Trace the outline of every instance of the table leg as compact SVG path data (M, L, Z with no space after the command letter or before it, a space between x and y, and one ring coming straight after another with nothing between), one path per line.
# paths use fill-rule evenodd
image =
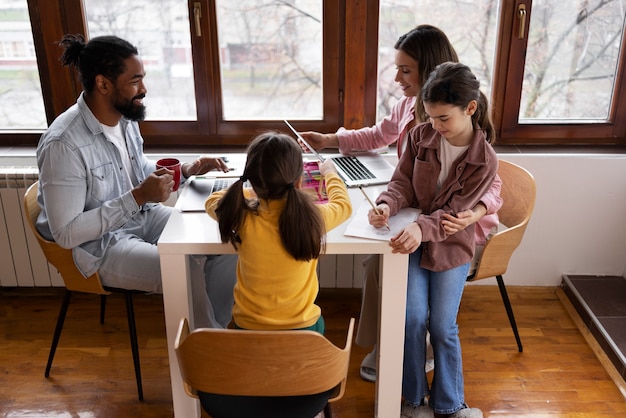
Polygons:
M184 317L188 319L193 330L193 318L191 306L189 257L185 255L176 255L160 254L163 291L164 310L166 329L172 391L174 412L174 417L181 418L187 418L200 417L200 406L198 400L187 395L184 388L174 347L175 340L180 321Z
M408 271L408 255L400 254L382 254L381 259L380 271L381 283L381 296L379 312L380 323L378 345L378 358L376 392L375 416L379 418L396 418L400 416L401 402L402 375L406 298L406 294Z

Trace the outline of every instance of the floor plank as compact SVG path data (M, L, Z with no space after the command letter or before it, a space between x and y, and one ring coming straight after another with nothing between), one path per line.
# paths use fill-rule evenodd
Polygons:
M106 322L101 326L98 321L99 299L90 295L76 295L72 302L49 379L43 376L51 338L62 296L63 289L43 289L0 288L0 417L172 417L172 403L161 295L138 296L135 303L145 400L138 402L128 336L123 297L109 297ZM463 349L467 403L482 409L486 417L626 417L626 402L622 391L602 362L557 295L557 289L549 287L510 287L509 292L525 351L519 354L496 286L471 285L466 288L459 315L459 326ZM334 418L355 418L372 417L374 408L374 385L361 380L358 374L359 364L368 349L353 345L348 385L344 397L333 405ZM345 331L350 317L358 318L360 299L359 290L333 290L323 289L319 301L326 320L328 338L339 345L345 340Z

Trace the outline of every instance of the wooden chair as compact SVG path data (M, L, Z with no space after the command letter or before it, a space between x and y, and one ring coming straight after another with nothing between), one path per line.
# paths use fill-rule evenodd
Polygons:
M496 277L499 288L506 311L518 345L519 353L523 350L514 315L502 276L507 270L509 261L514 251L520 244L534 208L536 196L536 186L533 176L525 169L508 161L500 160L498 174L502 181L501 196L503 200L503 206L498 212L500 223L508 227L497 233L488 240L473 275L469 276L467 281L474 281L491 277Z
M318 332L298 330L274 331L262 331L223 329L198 329L190 333L187 318L182 318L175 343L175 348L186 391L191 397L198 397L198 392L241 397L290 397L317 394L333 390L326 398L330 402L340 399L343 395L346 384L355 318L350 319L345 348L338 348ZM330 405L326 403L317 412L323 409L325 418L331 417ZM234 411L226 414L227 418L241 416L241 412ZM281 404L277 409L289 416L295 416L284 410L286 406ZM224 418L216 414L213 418Z
M136 293L143 293L137 291L104 287L97 273L86 279L75 266L72 256L72 251L61 247L57 244L44 238L36 228L35 223L41 209L37 201L38 182L34 182L27 190L24 196L24 206L25 218L37 240L48 262L55 267L64 280L66 290L55 329L44 377L49 377L51 367L70 301L73 292L80 292L101 295L101 301L100 324L104 323L106 296L115 293L122 293L125 297L128 322L139 400L143 400L143 395L137 339L132 295Z

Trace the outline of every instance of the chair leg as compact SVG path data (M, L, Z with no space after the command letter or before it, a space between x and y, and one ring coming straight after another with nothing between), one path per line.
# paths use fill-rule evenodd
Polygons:
M324 414L324 418L332 418L332 412L331 408L330 403L327 403L323 410Z
M505 286L502 275L496 276L498 285L502 298L509 320L514 333L515 337L518 347L519 352L523 352L522 343L518 331L514 315L507 292Z
M100 308L101 306L100 313L100 324L104 324L105 317L106 303L106 295L100 295Z
M134 310L132 296L132 292L125 292L126 306L128 320L130 339L137 385L139 400L143 402L143 393L141 376L139 354L137 339Z
M66 290L59 313L54 333L49 355L47 365L45 371L45 378L49 377L51 367L58 343L63 327L64 322L70 301L72 292L70 290Z

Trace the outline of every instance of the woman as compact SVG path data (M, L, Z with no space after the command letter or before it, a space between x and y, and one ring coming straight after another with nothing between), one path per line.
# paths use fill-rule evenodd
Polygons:
M338 147L341 152L346 154L351 152L375 149L396 143L399 159L405 148L409 131L418 124L427 120L422 101L418 99L423 85L431 72L436 66L444 62L458 62L457 54L443 31L431 25L420 25L400 37L394 46L396 50L395 61L397 70L395 80L402 90L403 96L393 107L391 113L375 125L355 130L341 129L334 134L323 134L315 132L304 132L300 134L315 148ZM357 328L356 343L361 346L374 346L373 350L366 356L361 364L360 375L364 380L374 382L376 378L376 346L378 331L379 271L379 256L373 254L364 261L365 272L361 313ZM477 245L483 245L493 229L498 225L497 212L502 204L500 193L501 181L497 176L492 187L472 210L465 210L442 219L442 225L448 234L453 234L477 222L476 241ZM429 371L435 366L431 358L427 365Z

